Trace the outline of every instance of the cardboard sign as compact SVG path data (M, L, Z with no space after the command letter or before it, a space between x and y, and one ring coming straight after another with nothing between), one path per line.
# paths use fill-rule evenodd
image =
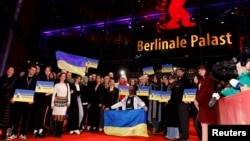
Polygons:
M161 72L164 73L169 73L173 72L173 65L171 64L163 64L162 67Z
M119 91L119 95L129 95L129 86L118 86Z
M159 102L168 102L170 98L171 94L171 91L162 91L161 94L161 100L160 98Z
M149 96L149 88L151 87L147 86L138 86L138 89L136 93L137 96Z
M156 101L160 101L161 99L161 93L162 91L151 90L150 92L149 99L150 100Z
M50 81L37 81L36 84L35 92L38 93L52 93L53 91L54 86L54 82Z
M33 90L19 89L15 89L13 100L16 102L31 102L35 101L33 100L34 96L34 92L36 91Z
M151 66L152 67L148 67L141 69L143 70L143 74L153 75L155 73L153 67Z
M182 101L187 102L193 102L195 100L196 94L197 89L195 88L191 89L184 89L184 93Z

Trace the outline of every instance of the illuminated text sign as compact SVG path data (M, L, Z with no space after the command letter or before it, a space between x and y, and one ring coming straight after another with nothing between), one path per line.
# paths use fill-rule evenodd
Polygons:
M197 47L214 46L231 45L232 43L232 34L230 33L228 33L220 35L212 35L209 33L208 32L205 36L201 36L193 34L192 36L191 34L189 39L183 38L178 37L180 36L176 36L175 39L169 40L164 40L160 38L155 38L155 40L150 42L147 42L142 40L138 40L137 43L137 51L144 51L163 50L174 49L192 47Z

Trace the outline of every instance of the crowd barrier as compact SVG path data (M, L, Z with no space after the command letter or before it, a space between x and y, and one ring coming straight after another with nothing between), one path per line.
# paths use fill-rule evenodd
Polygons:
M243 125L250 124L250 90L248 90L240 93L225 97L222 98L218 101L219 107L220 124L229 125L235 124L239 125Z

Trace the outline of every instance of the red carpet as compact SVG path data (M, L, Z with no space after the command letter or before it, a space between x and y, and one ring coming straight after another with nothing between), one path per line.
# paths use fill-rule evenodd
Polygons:
M98 140L103 141L139 141L137 140L144 141L163 141L163 134L155 135L151 135L147 138L143 137L124 137L110 136L106 135L103 133L94 133L84 131L81 135L69 135L68 131L64 133L62 137L63 138L55 138L51 136L47 136L47 137L43 139L41 138L33 138L31 134L27 135L28 141L66 141L94 141ZM198 137L197 137L195 129L193 126L193 119L191 119L190 122L190 130L189 128L190 136L189 141L198 141ZM18 139L16 139L12 141L21 141Z

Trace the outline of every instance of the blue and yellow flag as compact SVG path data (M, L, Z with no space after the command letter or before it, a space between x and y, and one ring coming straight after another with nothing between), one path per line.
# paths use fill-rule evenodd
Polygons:
M139 109L137 110L108 110L104 112L104 130L105 134L117 136L137 136L148 137L146 119L146 113L143 109Z
M60 69L64 69L72 73L78 74L82 76L86 75L85 74L86 68L85 69L87 58L85 57L79 56L66 53L65 53L61 51L56 51L56 54L57 64Z

